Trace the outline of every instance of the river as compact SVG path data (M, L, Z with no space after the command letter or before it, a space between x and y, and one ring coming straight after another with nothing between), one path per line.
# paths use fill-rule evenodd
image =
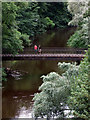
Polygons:
M57 63L60 61L37 60L17 60L15 61L3 61L3 67L7 67L13 70L14 72L11 74L12 75L7 77L7 81L5 82L3 82L2 97L2 118L31 118L32 116L32 109L33 103L32 99L35 93L40 91L37 90L42 83L42 79L40 78L42 75L46 75L51 72L53 71L57 72L61 74L63 72L59 70L58 69ZM39 44L43 47L66 47L67 44L66 43L68 39L74 32L76 28L74 28L70 27L70 28L54 30L49 31L36 37L34 41L34 44ZM26 48L27 52L29 48Z

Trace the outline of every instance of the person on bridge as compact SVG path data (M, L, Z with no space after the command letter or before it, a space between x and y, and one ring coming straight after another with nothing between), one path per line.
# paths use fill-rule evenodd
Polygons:
M38 49L38 53L41 53L41 46L39 44Z
M34 49L36 54L37 53L37 49L38 49L36 44L35 46L34 44Z

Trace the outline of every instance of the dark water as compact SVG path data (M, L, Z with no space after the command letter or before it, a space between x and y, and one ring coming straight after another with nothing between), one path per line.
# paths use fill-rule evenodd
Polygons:
M75 32L76 28L77 27L72 27L74 28L71 27L63 29L53 30L49 31L41 35L38 35L34 41L34 44L40 45L39 44L43 47L66 47L67 45L67 41L74 32Z
M9 61L3 62L3 66L8 67L9 67L13 70L16 70L21 71L22 75L23 76L18 76L8 77L8 81L3 83L3 115L4 118L13 117L21 117L30 118L32 110L31 111L32 105L32 100L34 93L38 92L38 88L41 84L42 83L42 79L39 78L44 74L45 75L52 71L58 71L58 69L57 65L58 61L29 61L25 60L27 61Z
M13 76L8 76L7 81L8 82L3 82L3 87L2 104L2 117L5 118L31 118L32 116L32 108L33 102L32 100L34 93L38 92L38 88L42 83L42 79L40 78L42 75L46 75L51 72L53 71L61 73L63 72L59 70L58 69L57 65L58 61L36 60L38 61L34 60L33 61L29 60L23 60L21 61L3 61L3 67L8 67L14 71L17 71L18 73L17 75L15 72L11 75ZM41 35L42 36L37 37L35 41L34 40L34 44L40 44L41 46L52 47L64 47L66 46L66 42L67 40L70 36L75 30L77 28L66 28L68 29L60 30L50 31Z

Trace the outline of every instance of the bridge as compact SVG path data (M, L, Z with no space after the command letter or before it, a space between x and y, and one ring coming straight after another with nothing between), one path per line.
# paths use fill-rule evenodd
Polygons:
M79 61L83 59L84 57L85 51L86 49L69 48L54 48L56 47L52 48L53 47L49 48L51 47L47 48L42 48L42 53L35 53L34 49L32 48L23 50L25 51L16 55L10 54L2 54L2 60L53 60L68 61Z

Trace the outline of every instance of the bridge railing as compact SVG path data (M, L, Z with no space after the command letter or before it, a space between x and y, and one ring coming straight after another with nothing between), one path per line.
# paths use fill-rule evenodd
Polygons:
M60 53L65 54L85 54L85 50L88 50L86 49L85 49L81 48L83 49L79 48L81 49L77 48L67 48L53 47L43 47L42 49L42 53L57 53L62 54ZM35 52L34 48L28 48L30 49L26 49L21 53L24 54L30 54L33 53L31 54L35 53Z

